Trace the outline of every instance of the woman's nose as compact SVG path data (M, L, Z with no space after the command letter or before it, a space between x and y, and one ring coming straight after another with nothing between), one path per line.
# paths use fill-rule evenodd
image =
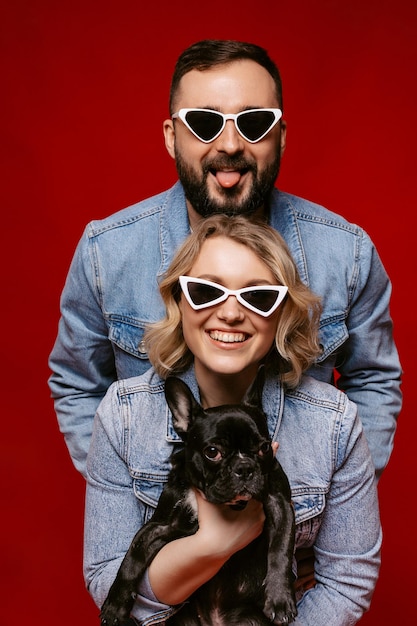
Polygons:
M218 308L217 314L219 318L224 320L229 323L232 323L236 321L240 321L244 318L244 314L243 307L240 305L235 296L230 295Z

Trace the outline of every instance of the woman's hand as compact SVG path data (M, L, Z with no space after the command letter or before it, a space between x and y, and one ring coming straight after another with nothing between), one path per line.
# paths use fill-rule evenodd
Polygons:
M243 510L235 510L227 505L216 505L208 502L201 493L195 490L197 500L199 528L196 535L202 549L209 551L213 557L227 560L230 556L246 546L262 533L265 517L262 502L251 499Z
M216 505L208 502L200 493L196 492L198 511L199 528L195 534L175 540L165 545L154 558L149 568L149 579L155 595L161 602L172 605L181 603L203 584L213 577L227 560L235 553L247 545L261 534L265 519L263 505L255 500L250 500L244 510L236 511L225 505Z

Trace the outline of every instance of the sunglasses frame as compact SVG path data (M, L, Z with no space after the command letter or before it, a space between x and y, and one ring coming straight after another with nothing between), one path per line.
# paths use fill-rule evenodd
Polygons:
M196 108L183 108L172 115L172 119L176 119L179 118L195 137L204 143L210 143L217 139L223 131L228 120L233 120L236 129L242 138L251 143L256 143L262 140L282 118L282 110L278 108L266 108L250 109L242 111L236 114L224 114L216 110ZM245 136L243 132L239 128L237 122L238 118L243 115L260 111L265 112L272 112L275 117L273 122L271 125L259 138L252 140ZM203 112L216 114L224 120L220 129L212 138L207 140L200 137L187 122L186 115L190 112Z
M189 305L196 311L214 306L227 300L230 295L235 296L239 303L249 310L264 317L269 317L278 307L284 299L288 291L288 287L281 285L264 285L247 287L236 290L231 290L215 282L183 275L178 277L181 289ZM254 290L259 291L274 291L279 294L273 306L267 311L263 311L255 307L242 298L241 294L249 292ZM222 295L207 303L199 304L194 303L188 290L188 283L198 283L216 288L224 292Z

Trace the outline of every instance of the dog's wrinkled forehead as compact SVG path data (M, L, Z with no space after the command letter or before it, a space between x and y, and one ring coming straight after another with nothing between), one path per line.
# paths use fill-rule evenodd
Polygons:
M247 447L256 446L259 442L269 438L268 432L264 415L260 411L256 411L257 415L250 414L245 410L238 406L232 406L229 405L206 410L203 415L195 422L195 429L202 440L206 440L218 439L226 441L233 447Z

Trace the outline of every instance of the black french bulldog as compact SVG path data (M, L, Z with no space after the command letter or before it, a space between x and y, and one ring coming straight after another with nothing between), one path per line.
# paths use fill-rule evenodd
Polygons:
M179 611L166 620L166 626L207 626L212 624L228 626L267 626L292 623L297 614L293 585L292 562L294 547L295 525L289 483L281 466L273 454L265 416L261 408L261 399L264 376L262 367L241 405L224 405L204 410L195 399L187 385L181 380L172 376L166 380L165 391L167 402L172 412L175 429L184 441L184 448L172 455L172 468L153 517L136 534L126 555L101 610L101 626L121 626L128 621L138 583L155 555L166 543L197 532L198 524L191 487L195 487L205 494L207 501L217 504L227 504L237 510L243 509L251 498L263 501L266 518L262 534L246 547L233 555L214 577L197 590Z

